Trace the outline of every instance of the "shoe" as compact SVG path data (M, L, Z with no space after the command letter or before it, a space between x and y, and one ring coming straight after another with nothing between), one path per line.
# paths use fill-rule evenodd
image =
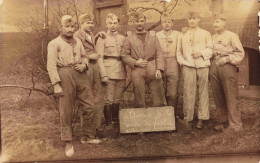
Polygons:
M199 119L196 125L197 130L198 129L202 129L203 125L203 121L200 119Z
M80 140L81 144L85 144L86 143L86 139L88 138L84 137L81 137Z
M223 131L225 129L224 126L225 125L219 124L218 124L214 126L214 130L219 131Z
M99 139L95 138L92 139L88 138L88 141L87 139L86 143L91 144L99 144L103 142Z
M67 157L72 157L74 154L74 148L72 144L73 143L66 143L65 153Z
M104 129L103 135L105 135L103 136L107 138L116 139L119 135L119 134L112 124L110 125L106 125Z

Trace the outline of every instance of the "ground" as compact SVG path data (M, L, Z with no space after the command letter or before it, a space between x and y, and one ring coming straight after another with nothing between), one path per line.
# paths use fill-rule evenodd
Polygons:
M211 104L211 118L202 130L196 130L191 134L183 134L176 132L168 132L146 133L144 138L137 134L126 134L122 135L117 139L102 139L103 143L99 145L80 144L78 135L79 127L77 122L74 128L74 141L75 155L70 158L66 157L64 151L64 144L60 139L60 130L58 113L54 108L49 98L37 92L33 92L29 100L25 104L26 95L24 90L9 88L1 89L0 98L1 114L2 158L5 161L29 161L52 160L99 159L118 158L143 157L171 156L182 155L216 154L229 153L260 152L260 148L259 101L240 99L240 108L242 111L242 117L244 126L242 131L231 135L214 131L212 127L215 115L213 97L210 98ZM175 113L182 117L181 105L182 100L180 96L180 103ZM0 83L4 85L7 81L2 78ZM21 79L21 77L14 75L13 79ZM130 96L126 92L125 99Z

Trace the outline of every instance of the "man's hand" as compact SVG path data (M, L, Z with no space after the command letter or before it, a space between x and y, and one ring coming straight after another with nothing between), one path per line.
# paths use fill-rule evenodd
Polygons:
M90 54L89 58L90 56L90 59L95 60L99 59L101 56L97 53L92 53L94 54Z
M103 31L101 31L97 33L95 37L97 38L101 37L103 39L107 38L106 37L106 33Z
M146 60L140 59L136 61L136 66L144 68L142 67L145 67L148 63L148 61Z
M192 55L194 59L196 59L202 56L202 55L200 51L192 51Z
M109 82L109 78L105 76L106 77L102 77L101 80L101 82L105 84L106 86Z
M77 64L74 66L75 70L80 71L78 72L82 72L86 69L86 65L82 63L81 64Z
M63 92L61 87L60 84L56 84L52 87L54 87L54 95L60 97L58 96L63 96Z
M162 74L160 70L156 70L155 75L156 79L161 79L162 78Z
M229 61L228 57L223 57L221 58L216 61L216 65L221 66L229 62Z

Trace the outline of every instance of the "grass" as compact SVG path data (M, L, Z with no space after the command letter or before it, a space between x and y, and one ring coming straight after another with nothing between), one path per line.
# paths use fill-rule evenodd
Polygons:
M242 113L244 127L241 132L231 135L226 135L222 133L215 132L212 128L213 120L210 120L205 127L200 131L195 129L193 134L184 134L173 132L146 133L143 139L137 134L126 134L122 135L117 139L103 139L102 145L80 145L78 133L80 124L76 124L74 130L74 141L75 155L71 158L67 158L64 153L64 144L60 139L60 130L58 112L44 103L49 102L47 97L43 96L38 93L33 93L29 101L24 104L24 91L12 89L3 89L0 94L1 102L1 107L2 153L5 161L32 161L82 159L99 159L118 158L141 157L170 156L227 153L254 152L260 152L259 115L259 107L258 105L253 108L246 107L242 108L243 114ZM20 107L21 103L24 106Z

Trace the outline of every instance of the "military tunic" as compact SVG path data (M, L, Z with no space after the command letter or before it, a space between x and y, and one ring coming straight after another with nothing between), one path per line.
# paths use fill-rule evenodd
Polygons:
M100 38L98 39L96 48L98 53L102 56L101 57L98 61L99 65L101 78L105 77L109 77L109 82L107 86L105 86L105 105L118 104L122 99L123 91L125 87L126 79L126 69L125 65L122 61L121 58L121 54L123 42L125 38L124 36L117 33L117 32L113 33L109 31L108 31L105 39Z
M153 98L153 106L162 106L166 105L163 83L162 79L156 79L155 74L156 70L164 70L164 61L162 51L157 37L153 34L146 32L145 42L143 42L136 33L134 33L125 39L123 48L122 57L124 63L130 66L132 70L131 77L134 86L135 102L135 107L146 107L145 100L145 92L146 84L148 85L152 94ZM144 68L135 66L137 59L145 59L149 62Z
M234 33L227 30L220 34L214 34L213 37L214 52L214 56L210 70L210 79L212 86L216 107L218 115L218 120L221 122L229 121L230 126L235 129L239 129L242 127L241 114L240 110L238 108L238 86L237 88L238 80L238 75L236 66L243 60L245 53L242 45L237 34ZM228 57L229 62L223 65L216 65L216 61L223 57Z
M194 108L195 106L196 92L198 86L199 97L198 119L203 120L208 120L210 115L209 112L209 103L208 82L208 78L210 62L210 58L212 57L213 52L213 48L211 34L207 31L198 27L194 29L189 29L181 34L178 41L177 54L177 60L182 67L183 81L183 101L184 119L189 122L193 120ZM194 59L192 53L193 50L198 51L203 55L198 58Z
M101 81L101 77L99 71L99 67L97 63L97 61L91 60L90 61L88 67L87 75L88 77L88 82L91 82L91 88L93 92L95 104L96 112L96 121L97 129L100 130L101 130L101 123L103 116L104 101L103 94L103 87ZM74 37L76 37L80 39L82 43L86 53L86 54L89 59L89 55L90 55L96 52L95 47L96 49L95 42L95 38L92 32L88 33L87 33L80 29L74 33Z
M179 65L177 61L176 55L177 49L178 35L179 37L180 32L171 30L166 34L163 30L155 34L156 35L160 43L163 53L165 68L164 75L164 82L166 85L166 94L168 105L170 105L176 108L177 107L178 97L178 90L180 75L180 70Z

